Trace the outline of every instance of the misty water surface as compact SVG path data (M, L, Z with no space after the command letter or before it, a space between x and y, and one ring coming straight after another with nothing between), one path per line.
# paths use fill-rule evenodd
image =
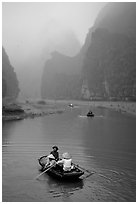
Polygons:
M95 108L93 109L96 115L94 118L88 118L85 116L88 109L86 106L72 108L67 107L64 113L47 116L40 118L21 120L23 121L7 122L3 124L3 171L2 175L3 181L3 201L16 201L20 202L22 201L41 202L50 201L54 202L59 201L91 202L92 201L135 201L135 172L136 130L135 117L133 116L123 114L113 111L101 108ZM84 174L81 179L76 182L67 183L55 180L47 175L48 174L43 175L37 180L34 178L40 173L37 159L41 156L48 154L54 144L59 145L59 151L60 155L65 151L71 152L74 162L85 168L96 173L86 178L88 173Z

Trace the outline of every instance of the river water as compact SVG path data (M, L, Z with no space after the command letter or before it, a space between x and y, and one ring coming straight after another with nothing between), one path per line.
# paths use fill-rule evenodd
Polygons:
M111 201L136 201L136 120L135 116L124 114L107 109L94 107L93 110L95 114L95 118L87 118L86 115L88 107L83 105L72 108L66 107L65 113L59 114L53 114L48 116L18 121L7 122L3 123L2 152L2 193L3 201L10 202L74 202ZM40 168L37 160L41 155L46 155L50 152L53 145L58 145L60 155L67 151L71 153L74 162L78 164L82 167L95 173L91 175L87 172L83 175L81 179L75 182L66 182L58 181L46 174L42 175L39 179L35 179L36 176L41 173L39 170Z

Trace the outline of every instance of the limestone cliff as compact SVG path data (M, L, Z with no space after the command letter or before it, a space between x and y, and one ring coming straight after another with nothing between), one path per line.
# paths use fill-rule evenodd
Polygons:
M5 97L12 98L12 99L17 97L19 92L19 89L17 77L15 71L14 73L14 69L11 65L7 54L6 53L4 48L2 46L2 97L5 98Z
M102 100L106 99L125 100L135 100L136 94L136 2L113 2L107 4L101 11L98 16L93 27L89 29L89 31L86 37L85 43L78 54L74 57L68 57L57 52L53 54L50 60L46 62L42 78L42 98L61 98L65 99L70 98L80 99L85 95L84 90L85 89L87 97L95 100L99 99Z
M45 67L42 78L42 87L41 91L42 95L42 98L63 99L69 99L73 98L75 99L79 97L80 96L81 78L80 73L80 69L82 61L80 55L73 57L66 56L58 52L53 52L52 54L52 58L47 61L45 65Z
M135 100L136 92L135 94L136 88L136 4L128 2L117 2L115 3L110 3L105 6L100 13L97 18L94 25L91 37L91 42L89 47L86 53L83 65L83 78L88 81L88 87L91 94L91 98L96 99L99 97L102 99L109 99L113 98L118 100L131 99Z

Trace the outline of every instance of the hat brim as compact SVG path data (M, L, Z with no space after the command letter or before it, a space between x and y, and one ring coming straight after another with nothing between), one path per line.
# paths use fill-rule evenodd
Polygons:
M71 159L71 157L62 157L65 159Z

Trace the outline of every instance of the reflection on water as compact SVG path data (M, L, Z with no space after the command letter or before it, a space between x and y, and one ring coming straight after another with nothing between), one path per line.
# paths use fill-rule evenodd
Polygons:
M2 124L2 128L4 131L4 136L2 138L2 144L4 144L8 143L9 139L8 141L8 137L12 134L14 134L14 130L15 124L17 122L13 121L8 122L10 121L4 122L3 120Z
M47 175L44 176L46 177L44 177L42 182L46 182L49 188L49 192L54 198L61 197L62 197L63 201L69 201L69 199L70 195L74 194L74 192L78 191L76 190L81 190L83 187L83 181L82 179L78 179L78 180L71 182L73 181L68 182L70 181L60 181L54 178L52 178Z
M39 202L52 201L85 201L111 201L135 201L135 191L136 153L136 123L135 118L127 115L101 108L92 108L95 114L95 118L87 118L86 114L89 107L83 106L71 109L67 108L65 113L52 115L40 118L28 119L20 121L9 122L3 123L3 140L2 138L3 152L3 201L19 201L35 201ZM53 145L59 146L59 152L61 156L64 151L70 152L74 162L85 168L97 172L86 179L68 183L60 182L52 178L46 174L41 176L36 182L34 179L39 173L37 160L41 155L46 155L50 152ZM84 177L87 176L86 171ZM111 179L107 180L109 176Z

